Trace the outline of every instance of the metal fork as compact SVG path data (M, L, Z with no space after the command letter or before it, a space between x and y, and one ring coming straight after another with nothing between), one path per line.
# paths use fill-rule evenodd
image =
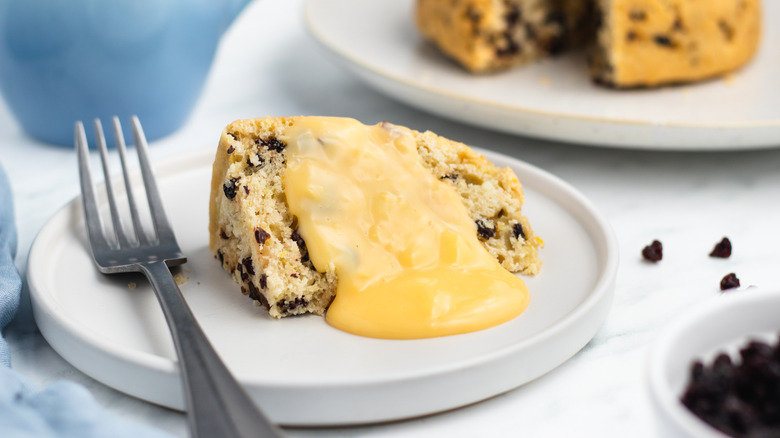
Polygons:
M231 375L206 338L181 294L169 268L186 262L186 258L180 250L171 227L166 217L149 160L147 143L138 119L134 116L130 119L153 226L153 233L147 234L143 229L129 179L125 144L119 119L114 116L113 121L117 149L119 153L132 221L132 236L126 235L121 223L111 182L105 138L100 120L95 120L96 137L101 158L113 229L108 240L101 220L90 169L86 136L81 120L75 123L75 143L78 155L81 189L88 236L94 259L100 272L107 274L126 272L141 272L147 277L156 293L172 335L177 354L183 385L190 432L193 437L207 438L218 437L280 437L283 433L260 412L244 390Z

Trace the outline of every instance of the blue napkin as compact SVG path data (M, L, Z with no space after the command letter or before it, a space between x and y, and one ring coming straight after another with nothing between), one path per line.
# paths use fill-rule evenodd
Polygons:
M10 323L19 305L22 282L14 264L14 259L17 243L10 187L2 167L0 167L0 333ZM10 367L10 354L6 341L0 335L0 366Z
M10 369L11 360L7 343L1 335L4 328L9 324L18 308L22 286L22 280L14 265L17 242L10 185L4 172L0 166L0 438L96 438L100 437L133 438L162 438L170 436L162 432L131 423L108 413L99 405L85 388L72 382L57 382L42 390L37 389L18 373Z

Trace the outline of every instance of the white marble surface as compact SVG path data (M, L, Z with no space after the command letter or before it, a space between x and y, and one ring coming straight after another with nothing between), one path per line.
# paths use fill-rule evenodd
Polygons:
M419 129L430 129L445 136L512 155L551 172L574 185L600 208L612 225L619 240L621 263L612 313L593 341L567 363L528 385L481 403L430 417L380 425L321 429L288 429L290 436L362 437L405 436L419 437L526 436L564 437L577 436L657 436L643 383L648 346L668 321L693 306L717 296L720 278L734 271L744 284L767 288L780 287L780 234L776 220L780 215L780 150L684 153L632 151L560 144L509 136L461 125L414 110L375 92L337 66L306 33L301 22L300 1L263 1L253 3L225 36L203 94L187 124L175 134L151 145L155 161L196 149L213 148L223 127L233 119L271 115L326 115L355 117L368 124L385 120ZM37 232L52 213L78 194L76 158L72 149L38 143L23 134L6 107L0 103L0 161L9 174L15 196L19 238L18 268L24 273L28 251ZM84 384L109 411L186 437L184 415L128 397L108 388L75 369L54 352L36 330L27 305L4 334L11 343L13 367L41 387L61 378ZM643 262L639 254L642 247L657 238L664 243L664 260L656 266ZM706 256L723 235L731 238L735 254L725 261Z

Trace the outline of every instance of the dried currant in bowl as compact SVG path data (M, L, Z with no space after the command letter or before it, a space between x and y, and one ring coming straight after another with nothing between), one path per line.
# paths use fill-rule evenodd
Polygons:
M742 290L710 297L709 301L678 309L680 314L664 322L664 328L649 348L647 374L648 391L656 417L659 436L672 436L693 438L750 437L780 437L780 317L780 289L755 289L750 291Z
M780 338L773 345L763 340L751 339L744 344L735 358L724 352L718 353L712 362L705 363L698 359L692 364L687 385L681 399L682 403L693 413L711 426L728 435L739 438L758 437L780 437Z

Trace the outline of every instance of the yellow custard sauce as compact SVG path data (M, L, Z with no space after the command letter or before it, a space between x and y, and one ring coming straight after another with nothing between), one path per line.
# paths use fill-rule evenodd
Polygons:
M429 338L477 331L509 321L523 312L529 304L529 294L523 281L503 268L482 246L476 235L476 227L456 191L432 175L421 163L413 135L408 129L384 123L368 127L355 120L339 118L302 118L289 128L287 163L283 181L289 209L298 219L299 231L306 242L311 260L318 271L334 270L338 277L336 296L325 315L328 323L336 328L362 336L395 339Z

